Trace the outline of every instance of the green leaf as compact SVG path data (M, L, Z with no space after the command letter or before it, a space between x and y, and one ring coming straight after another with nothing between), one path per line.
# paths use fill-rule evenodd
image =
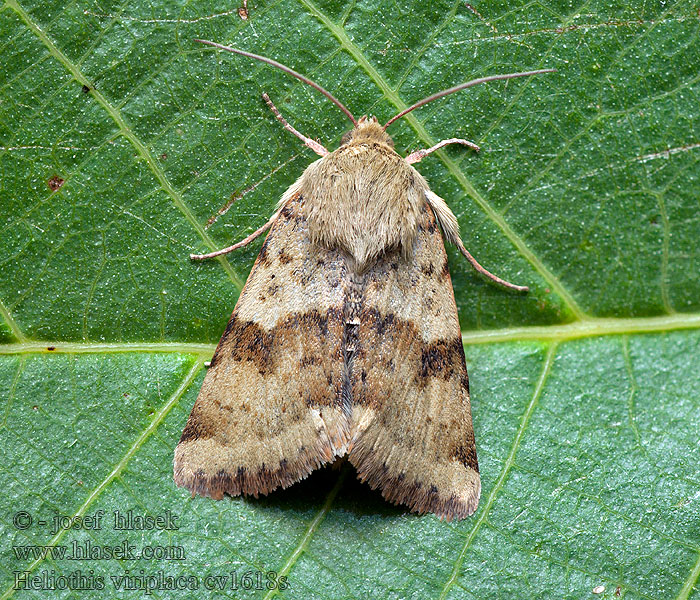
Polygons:
M700 168L700 16L694 2L592 3L339 2L311 0L249 3L247 20L231 2L70 3L5 0L0 17L0 396L3 400L0 430L0 598L140 598L157 583L199 584L199 591L151 589L153 598L552 598L699 599L700 565L700 269L698 199ZM351 468L323 469L301 483L262 499L194 500L172 483L172 454L212 353L260 246L196 265L187 255L229 245L266 222L280 196L316 156L280 127L258 96L266 90L294 127L334 149L350 123L320 94L267 65L195 44L195 37L226 43L282 61L322 84L356 113L387 119L422 97L474 77L554 66L558 73L479 86L425 106L390 127L401 155L452 136L472 139L480 154L449 146L417 167L458 216L466 245L487 269L532 291L520 297L483 282L451 248L450 264L467 354L483 489L479 510L465 521L448 523L404 513L358 482ZM114 515L170 516L171 529L115 529ZM89 560L69 560L74 543L104 553ZM123 558L114 547L140 554L148 548L169 556ZM56 532L53 518L86 518ZM226 590L206 590L205 584L225 583Z

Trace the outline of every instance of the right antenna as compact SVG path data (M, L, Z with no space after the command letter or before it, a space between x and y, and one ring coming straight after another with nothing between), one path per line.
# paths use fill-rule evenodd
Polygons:
M556 69L544 69L532 71L524 72L489 76L476 79L436 93L423 99L409 107L390 119L384 126L384 130L391 124L411 111L437 99L461 90L480 84L493 81L509 79L547 73L556 72Z

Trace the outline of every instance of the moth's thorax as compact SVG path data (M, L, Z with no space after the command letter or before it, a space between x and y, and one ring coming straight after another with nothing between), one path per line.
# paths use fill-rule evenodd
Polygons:
M344 137L341 147L309 166L299 182L299 190L303 196L303 211L308 223L311 240L326 247L343 249L353 260L355 269L361 272L387 250L399 248L406 254L410 252L416 235L418 218L425 199L426 182L418 172L393 150L393 142L376 120L363 117L355 128Z

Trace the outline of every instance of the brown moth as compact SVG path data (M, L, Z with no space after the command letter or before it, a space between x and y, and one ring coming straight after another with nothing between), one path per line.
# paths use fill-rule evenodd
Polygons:
M392 502L419 513L430 512L448 520L472 515L478 504L481 486L472 420L465 357L443 238L455 244L478 271L503 286L525 291L490 274L471 257L460 240L457 218L411 164L451 142L479 148L467 140L451 139L401 158L385 128L399 117L436 98L479 83L551 71L547 70L487 77L445 90L413 105L382 126L375 117L356 120L347 108L320 86L275 61L215 43L196 40L277 66L321 91L347 115L354 125L333 153L288 125L265 94L264 98L282 125L321 155L283 195L270 221L243 241L219 252L192 258L208 258L239 248L270 229L216 350L200 392L175 451L174 481L194 493L220 500L225 494L258 496L294 484L320 466L346 454L360 478Z

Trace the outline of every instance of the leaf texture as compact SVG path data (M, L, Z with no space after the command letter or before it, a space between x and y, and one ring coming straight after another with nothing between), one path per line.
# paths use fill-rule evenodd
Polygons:
M694 2L492 3L285 0L247 4L247 20L232 2L37 2L5 0L0 16L0 338L0 598L143 598L144 588L117 589L120 575L194 577L198 597L258 598L699 599L700 553L700 270L698 192L700 173L700 19ZM357 481L352 467L322 470L296 486L258 500L191 498L172 483L172 455L211 356L261 244L217 260L193 265L187 256L229 245L265 223L282 193L315 157L279 126L259 97L265 90L296 129L334 149L350 123L318 93L273 68L195 44L193 38L212 39L279 60L319 82L358 115L369 113L385 120L424 96L474 77L551 67L558 73L473 88L421 108L389 128L401 155L450 137L466 137L483 147L480 153L449 147L422 161L418 168L458 217L465 244L485 267L532 290L526 297L509 294L481 280L451 247L448 252L465 345L483 490L478 511L467 520L452 523L406 514ZM66 556L86 540L99 547L174 548L175 557L73 560ZM144 515L176 514L176 529L114 529L114 511ZM106 589L46 589L44 581L80 571L102 578ZM53 518L97 515L106 514L100 529L53 530ZM183 598L192 592L153 588L153 598ZM228 576L225 590L204 588L207 576ZM17 585L22 572L41 579L42 589ZM268 571L288 585L268 589Z

